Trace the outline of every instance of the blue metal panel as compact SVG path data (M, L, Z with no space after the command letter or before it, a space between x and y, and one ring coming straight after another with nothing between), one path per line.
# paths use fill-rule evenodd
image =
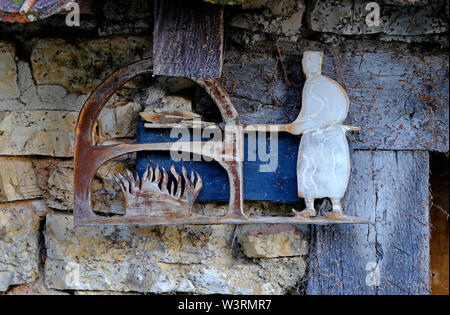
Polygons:
M247 135L245 140L244 181L244 200L250 200L292 202L296 202L300 200L297 195L296 167L299 141L300 137L280 132L278 136L278 148L270 154L271 139L266 139L266 153L276 159L277 167L271 172L264 172L264 167L267 168L273 160L260 161L257 141L255 147L251 147L250 151L256 153L256 161L249 159L249 148ZM199 173L202 178L204 186L197 201L229 201L229 183L226 172L217 162L195 161L184 161L176 162L171 159L169 152L139 152L137 158L137 172L141 176L149 162L152 166L157 164L169 170L173 163L179 173L183 164L189 173L193 170ZM170 130L164 129L147 129L142 122L138 122L137 143L168 142L174 142L180 138L170 138ZM204 138L203 141L210 140Z

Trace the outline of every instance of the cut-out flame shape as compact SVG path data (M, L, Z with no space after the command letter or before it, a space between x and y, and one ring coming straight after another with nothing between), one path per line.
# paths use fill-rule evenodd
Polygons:
M203 186L202 180L199 174L192 171L189 177L185 167L182 167L182 176L178 173L173 165L170 170L175 180L171 180L168 173L164 167L156 166L154 170L149 164L141 179L136 173L136 177L128 170L126 170L126 175L119 174L114 177L119 184L124 195L127 207L127 214L139 214L151 212L154 215L167 215L170 213L180 213L190 212L194 202Z

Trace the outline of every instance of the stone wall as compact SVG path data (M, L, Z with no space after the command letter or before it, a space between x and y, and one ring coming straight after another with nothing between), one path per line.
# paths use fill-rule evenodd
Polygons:
M136 60L152 56L152 19L151 15L152 1L134 0L123 10L124 1L104 1L96 15L81 16L81 26L77 29L64 26L64 17L55 16L39 23L23 25L0 23L0 292L7 294L34 293L57 294L82 294L92 292L117 293L218 293L273 294L301 293L304 283L309 247L309 231L306 227L277 225L250 227L226 225L222 226L138 227L73 227L73 163L74 129L80 108L92 90L113 71ZM227 50L237 49L246 50L264 41L298 43L312 39L324 43L334 43L348 39L380 41L423 42L432 47L448 47L447 32L448 2L439 0L429 7L418 1L382 1L384 24L393 27L367 28L360 16L364 1L331 1L338 9L322 1L280 0L274 1L258 0L236 7L227 7ZM135 142L135 125L143 108L173 101L177 95L189 99L195 96L195 88L188 80L162 77L158 78L145 77L131 81L115 94L100 115L95 139L99 142ZM122 198L112 176L125 168L133 168L135 155L122 157L106 164L99 171L93 185L95 211L106 213L123 213ZM287 205L260 203L246 203L247 212L278 213L291 211ZM198 206L205 212L219 211L223 205L203 204ZM137 8L149 8L145 12Z

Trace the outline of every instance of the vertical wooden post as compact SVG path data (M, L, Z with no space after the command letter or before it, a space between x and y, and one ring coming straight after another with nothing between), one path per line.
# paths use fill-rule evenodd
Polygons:
M430 239L428 182L429 166L428 152L410 151L355 151L353 158L353 173L345 201L347 214L360 216L376 222L375 226L366 225L314 227L307 293L316 294L428 294L430 290L429 259L429 243Z
M223 7L206 3L198 0L155 0L155 12L153 48L154 75L159 75L204 78L217 78L221 75L223 60L224 27L223 12Z

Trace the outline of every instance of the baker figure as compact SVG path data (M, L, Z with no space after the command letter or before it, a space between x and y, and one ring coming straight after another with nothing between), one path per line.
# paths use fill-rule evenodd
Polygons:
M349 99L345 90L335 81L321 74L323 59L323 52L313 51L305 51L303 57L302 64L306 79L303 91L301 112L292 126L296 126L299 130L291 130L295 134L302 134L299 148L297 166L297 184L299 198L305 198L306 209L300 212L293 210L296 216L308 218L318 215L313 205L316 198L330 198L332 203L332 211L323 214L331 219L336 219L343 215L341 200L345 193L348 184L350 173L350 158L348 144L345 133L349 130L359 130L359 128L342 125L348 114L349 104Z

